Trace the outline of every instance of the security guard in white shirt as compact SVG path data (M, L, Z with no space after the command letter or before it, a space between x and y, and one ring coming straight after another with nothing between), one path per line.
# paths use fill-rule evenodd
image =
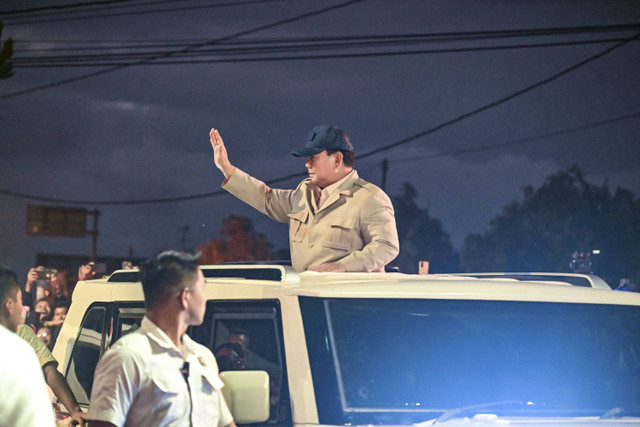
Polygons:
M155 255L140 266L141 280L144 292L147 312L139 329L120 338L105 354L96 367L89 412L90 426L194 426L235 427L235 423L221 393L222 382L218 377L218 368L215 358L209 349L191 340L185 333L189 325L198 325L203 322L206 306L205 282L203 274L199 267L199 256L170 251Z

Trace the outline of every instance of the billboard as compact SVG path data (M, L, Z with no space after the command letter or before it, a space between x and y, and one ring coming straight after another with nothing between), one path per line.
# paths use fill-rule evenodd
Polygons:
M37 206L29 205L27 212L27 235L50 236L73 237L85 237L87 233L86 224L87 210L82 208L69 208L59 207Z

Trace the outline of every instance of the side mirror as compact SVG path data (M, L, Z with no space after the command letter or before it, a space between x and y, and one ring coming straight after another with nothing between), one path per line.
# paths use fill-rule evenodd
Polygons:
M236 424L244 424L259 423L267 421L269 417L270 402L269 393L269 377L266 371L225 371L219 374L225 385L222 389L223 396L232 414Z

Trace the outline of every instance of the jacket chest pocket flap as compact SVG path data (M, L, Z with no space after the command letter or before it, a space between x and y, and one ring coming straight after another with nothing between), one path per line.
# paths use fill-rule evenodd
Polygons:
M357 219L352 217L350 218L336 218L330 220L330 229L328 230L327 237L323 242L323 246L334 249L345 250L349 250L356 245L360 245L360 239L352 233Z
M301 242L306 234L307 229L307 225L309 213L303 210L298 212L292 212L288 214L289 220L289 235L290 241L295 242Z

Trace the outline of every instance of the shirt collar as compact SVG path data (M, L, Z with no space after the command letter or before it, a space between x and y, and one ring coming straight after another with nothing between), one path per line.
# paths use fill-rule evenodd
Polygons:
M141 329L156 343L163 348L173 351L182 356L186 360L189 355L195 353L193 343L191 339L186 333L182 335L182 351L179 350L167 334L159 327L154 323L145 315L142 320Z
M353 170L350 172L344 177L338 181L328 186L324 189L321 191L326 192L327 196L328 197L332 195L338 188L354 174L355 170Z

